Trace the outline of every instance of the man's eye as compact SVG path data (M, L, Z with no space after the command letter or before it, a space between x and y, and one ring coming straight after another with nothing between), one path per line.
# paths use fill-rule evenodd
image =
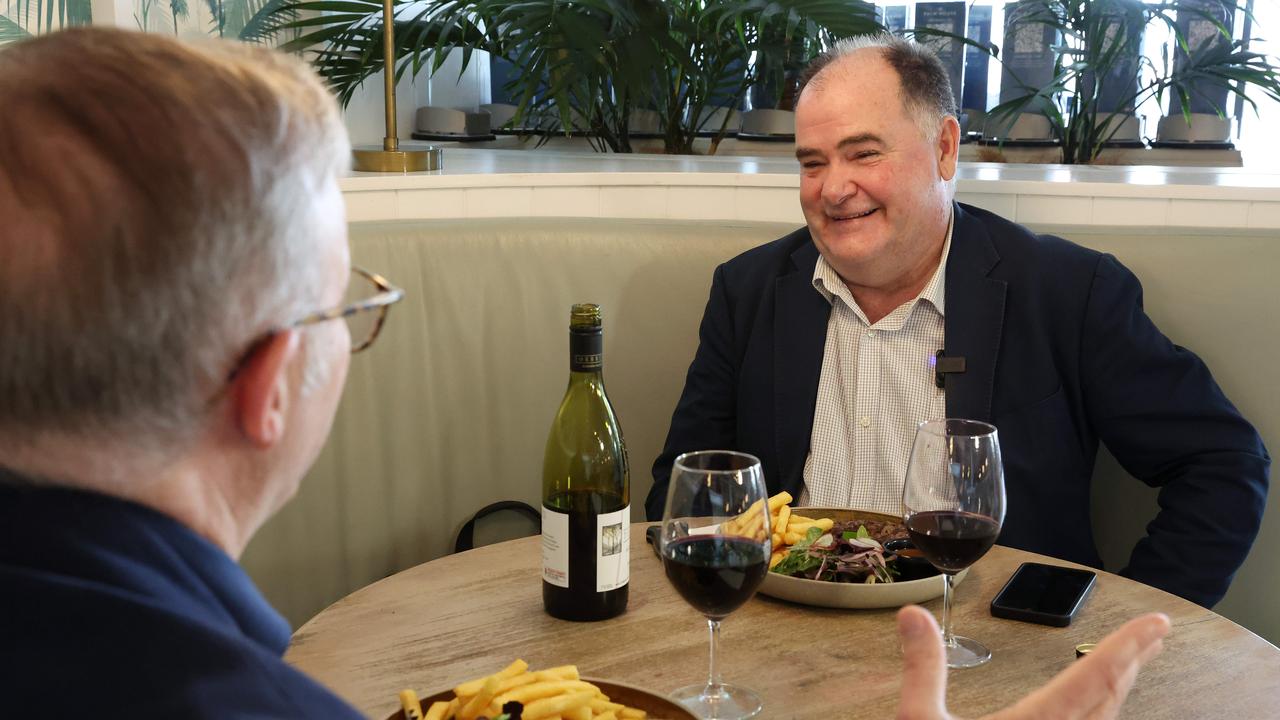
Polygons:
M857 153L855 157L862 159L871 158L879 155L879 152L874 150L865 150Z
M802 168L807 169L814 169L818 168L822 166L822 162L809 161L802 163Z

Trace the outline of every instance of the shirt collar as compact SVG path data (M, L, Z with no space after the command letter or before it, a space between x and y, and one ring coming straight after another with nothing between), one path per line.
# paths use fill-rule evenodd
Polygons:
M846 286L832 266L828 264L824 256L820 254L816 263L811 283L816 291L831 305L838 296L866 322L865 317ZM954 224L954 209L949 219L940 262L933 275L915 299L930 302L940 315L945 317L945 284L946 268L951 247Z

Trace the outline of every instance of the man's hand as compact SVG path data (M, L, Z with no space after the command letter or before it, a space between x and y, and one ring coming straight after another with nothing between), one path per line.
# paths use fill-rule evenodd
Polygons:
M1088 720L1116 717L1142 665L1161 651L1163 638L1170 629L1170 620L1164 614L1149 614L1130 621L1104 639L1094 651L1012 706L986 717L990 720L1029 720L1047 717ZM904 655L904 668L898 720L953 720L946 708L946 656L939 629L931 613L917 606L906 606L898 614L898 628Z

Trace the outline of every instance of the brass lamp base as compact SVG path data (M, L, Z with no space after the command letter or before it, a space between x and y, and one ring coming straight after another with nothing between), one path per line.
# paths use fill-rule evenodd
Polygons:
M424 149L410 149L386 150L372 147L353 149L354 170L362 172L410 172L441 170L441 149L436 147L428 147Z

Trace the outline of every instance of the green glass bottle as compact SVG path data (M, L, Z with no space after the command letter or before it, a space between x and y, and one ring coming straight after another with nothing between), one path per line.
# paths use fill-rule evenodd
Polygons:
M578 621L602 620L621 614L626 608L628 597L630 543L629 466L621 429L605 390L602 374L603 341L600 308L594 304L573 305L570 320L570 380L552 425L544 454L542 511L543 593L545 611L557 618Z

